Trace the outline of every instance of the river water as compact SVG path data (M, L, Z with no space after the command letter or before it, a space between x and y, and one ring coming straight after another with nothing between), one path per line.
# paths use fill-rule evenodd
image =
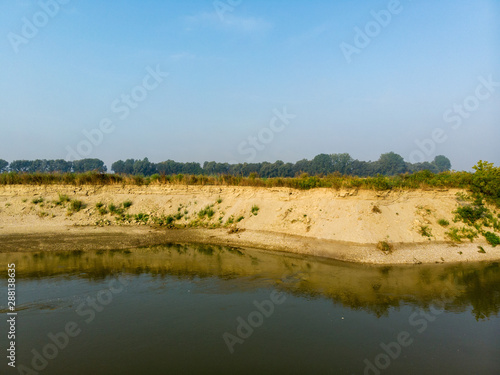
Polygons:
M4 266L0 281L0 305L2 316L0 323L1 374L355 374L500 374L500 266L497 262L456 265L370 266L257 250L203 245L167 245L118 251L25 253L0 253L0 264ZM16 264L16 307L15 368L8 366L8 354L7 264Z

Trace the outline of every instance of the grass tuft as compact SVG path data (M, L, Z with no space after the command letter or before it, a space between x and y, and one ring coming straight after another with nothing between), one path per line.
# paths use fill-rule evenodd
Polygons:
M438 224L444 227L448 226L450 224L448 220L444 219L439 219L438 222Z
M78 212L85 207L84 203L82 201L78 200L73 200L71 201L70 202L69 208L68 210L73 213L76 212Z
M393 245L389 243L386 241L379 241L377 245L377 249L383 251L383 252L387 252L389 253L393 251Z
M424 237L432 237L432 233L431 229L427 226L421 225L419 229L419 233Z
M251 209L251 213L254 215L257 215L259 211L260 208L256 205L253 205Z

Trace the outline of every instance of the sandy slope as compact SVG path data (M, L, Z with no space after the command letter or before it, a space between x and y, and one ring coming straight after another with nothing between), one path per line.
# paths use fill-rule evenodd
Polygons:
M201 186L163 186L153 185L141 187L116 185L112 186L0 186L0 250L5 251L20 247L24 249L58 246L63 242L70 247L69 240L62 241L63 237L81 238L72 246L81 246L91 232L94 236L107 236L106 243L97 240L93 247L139 245L167 241L220 243L242 246L250 246L330 257L344 260L380 263L417 263L467 261L500 259L500 247L492 248L481 239L471 243L463 243L458 247L450 243L445 235L446 229L437 224L438 219L446 219L452 223L453 211L457 205L456 194L459 190L403 191L380 192L368 191L339 191L328 189L301 191L285 188L272 188ZM245 217L231 227L239 229L236 233L228 233L228 228L175 230L155 229L137 224L117 225L112 215L100 215L94 207L97 202L118 204L129 199L134 203L127 212L131 214L167 215L185 211L189 212L177 223L188 223L197 218L197 212L210 204L215 212L209 223L225 222L231 217ZM70 216L67 215L67 208L49 203L58 199L58 193L66 194L72 199L82 200L88 207ZM394 245L394 252L388 254L376 249L378 241L387 241ZM422 236L419 232L420 226L428 226L432 234L430 238ZM112 221L112 225L97 229L95 223L103 219ZM59 234L58 241L45 241L44 236ZM39 197L44 198L44 203L35 205L32 200ZM253 205L260 207L256 216L250 212ZM478 245L483 246L487 254L477 253ZM109 238L112 233L116 234L116 241ZM381 212L374 212L374 205Z

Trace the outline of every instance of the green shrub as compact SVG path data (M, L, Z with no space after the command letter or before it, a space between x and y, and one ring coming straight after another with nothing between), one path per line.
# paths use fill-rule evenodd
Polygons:
M257 215L260 208L256 205L253 205L251 209L251 213L254 215Z
M59 202L64 203L66 203L70 201L70 197L69 199L68 195L62 194L58 194L59 198Z
M460 242L462 241L462 237L459 234L458 228L450 228L450 230L445 233L452 241L456 242Z
M123 201L123 208L126 209L130 208L132 205L133 204L132 201L128 200L127 199L124 203Z
M198 217L201 219L205 217L208 209L211 207L207 206L206 208L202 209L198 212Z
M478 232L477 232L470 228L461 228L460 230L460 234L462 238L468 238L472 243L474 239L478 237Z
M449 221L445 219L439 219L438 222L438 224L444 227L448 226L449 225Z
M67 195L61 194L60 193L58 194L59 198L56 202L55 200L54 203L56 206L63 205L68 202L70 202L70 198Z
M392 252L393 248L393 245L390 244L386 241L379 241L377 245L377 249L378 249L384 252Z
M209 219L212 218L215 213L211 206L206 206L206 207L198 212L198 217L201 219L203 219L206 215Z
M468 205L462 206L457 208L455 212L455 221L461 221L467 224L472 226L488 212L488 209L481 204Z
M32 201L32 203L36 205L37 204L44 202L44 198L42 197L38 197L40 198L34 198Z
M463 227L459 229L457 228L450 228L450 230L449 231L445 233L451 240L456 242L460 242L465 238L469 239L472 243L474 239L478 237L478 232L475 231L471 228L470 228Z
M135 215L134 214L134 218L136 222L146 224L149 220L149 215L144 213L139 213Z
M113 203L110 203L108 207L110 213L116 215L121 215L124 213L124 209L119 206L117 206Z
M143 185L146 182L144 177L140 175L136 175L132 177L132 178L135 184L139 186Z
M419 229L419 233L424 237L432 237L431 229L427 226L423 226L422 224Z
M106 219L101 219L97 221L96 221L95 225L101 227L105 226L109 226L111 225L111 221L110 221Z
M495 204L500 207L500 167L494 167L494 163L490 163L480 160L473 168L475 172L472 179L471 188L474 192L484 194L487 200Z
M500 237L497 235L491 232L484 232L484 236L489 244L495 247L498 245L500 245Z
M82 201L78 200L72 200L71 202L70 200L69 211L72 212L79 212L81 209L85 207L85 206Z
M98 211L100 215L104 215L108 213L108 211L104 204L101 202L97 202L95 206Z

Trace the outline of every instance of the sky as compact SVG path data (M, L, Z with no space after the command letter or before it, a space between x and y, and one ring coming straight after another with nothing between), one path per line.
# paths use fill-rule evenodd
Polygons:
M0 1L0 158L9 161L20 159L61 159L101 158L109 167L115 160L133 158L158 162L170 159L178 161L258 162L282 160L290 163L322 153L347 153L359 160L377 160L382 153L394 151L410 162L430 161L440 153L450 158L454 170L469 170L479 159L500 163L500 0L411 0L359 1L165 0L39 0Z

